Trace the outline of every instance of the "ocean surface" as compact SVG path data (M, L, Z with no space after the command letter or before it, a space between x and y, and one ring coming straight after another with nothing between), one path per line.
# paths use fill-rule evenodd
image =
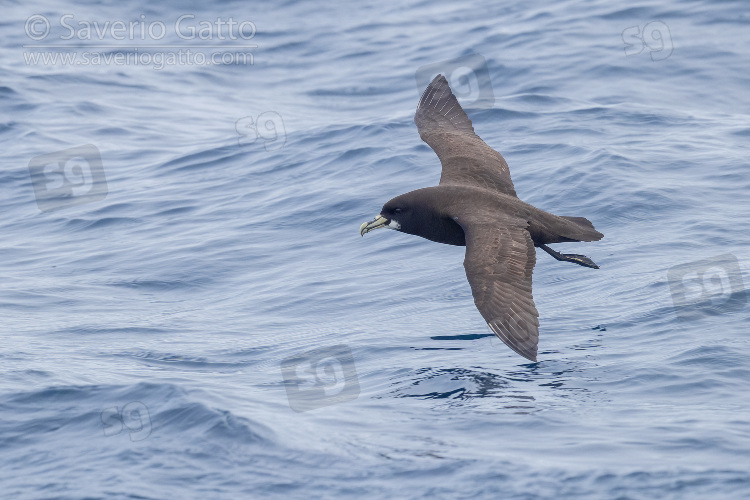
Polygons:
M0 33L0 214L0 499L101 499L390 498L625 499L750 498L750 312L745 291L750 265L750 9L745 1L617 2L598 0L531 1L281 2L9 1L4 1ZM601 270L559 262L538 250L533 287L541 324L539 362L529 363L494 337L475 308L463 267L464 250L384 229L361 237L358 231L391 197L439 182L440 162L418 134L412 118L422 89L436 73L445 73L482 139L506 156L520 198L554 214L588 217L605 236L600 242L556 245L558 250L589 255Z

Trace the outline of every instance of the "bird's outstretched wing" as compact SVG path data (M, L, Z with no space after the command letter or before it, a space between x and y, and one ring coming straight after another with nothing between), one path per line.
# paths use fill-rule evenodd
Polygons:
M488 218L458 217L457 221L464 229L466 240L466 251L464 266L477 308L494 333L514 351L532 361L536 361L538 341L538 313L532 297L532 274L536 259L533 241L524 220L508 217L492 221Z
M475 133L471 122L453 94L444 75L439 75L428 85L421 98L414 119L421 137L436 153L442 163L442 172L440 184L458 184L493 189L512 196L516 195L507 164L501 154L490 147Z

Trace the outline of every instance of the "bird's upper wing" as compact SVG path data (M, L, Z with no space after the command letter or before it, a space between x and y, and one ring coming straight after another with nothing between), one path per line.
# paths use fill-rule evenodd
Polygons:
M475 133L471 122L453 94L445 77L439 74L429 85L422 95L414 119L421 138L435 151L442 164L442 172L440 184L459 184L492 189L514 196L516 195L507 164L501 154L490 147Z
M488 217L467 216L454 218L464 229L466 240L466 252L464 265L476 306L494 333L514 351L528 359L536 361L538 341L538 313L532 297L532 274L535 263L535 248L526 223L523 219L508 217L492 220Z

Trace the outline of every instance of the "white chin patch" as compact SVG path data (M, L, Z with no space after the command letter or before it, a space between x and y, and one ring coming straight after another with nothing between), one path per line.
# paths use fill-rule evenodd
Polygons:
M393 219L392 218L386 226L385 224L385 227L396 230L399 230L401 227L400 223Z

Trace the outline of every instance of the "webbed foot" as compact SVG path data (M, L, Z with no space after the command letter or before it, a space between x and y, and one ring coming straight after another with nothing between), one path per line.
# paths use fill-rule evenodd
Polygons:
M582 266L597 269L600 267L594 263L590 258L584 255L576 254L564 254L553 250L545 245L540 245L540 249L541 248L557 260L562 261L573 262Z

